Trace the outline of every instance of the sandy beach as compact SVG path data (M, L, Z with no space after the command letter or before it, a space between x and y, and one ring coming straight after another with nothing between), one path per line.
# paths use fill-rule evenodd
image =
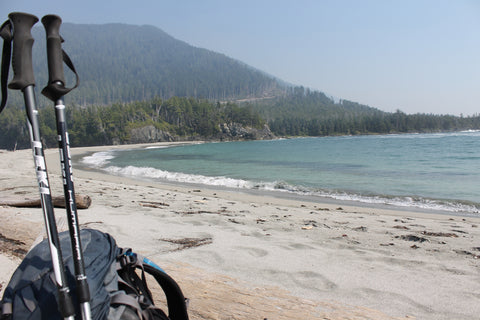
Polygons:
M93 228L110 233L121 247L130 247L148 257L164 268L179 284L190 301L189 310L191 319L399 319L480 319L480 218L360 206L349 203L314 202L227 190L218 190L196 186L163 184L108 175L76 165L73 170L76 192L91 197L92 203L88 209L79 210L79 220L82 228ZM0 275L1 295L12 273L32 244L44 236L43 217L39 208L21 208L3 205L0 209ZM39 197L31 150L0 151L0 200ZM58 150L45 150L53 195L62 195ZM91 152L118 148L142 148L147 145L72 148L74 158ZM56 212L59 227L65 229L65 210L57 207Z

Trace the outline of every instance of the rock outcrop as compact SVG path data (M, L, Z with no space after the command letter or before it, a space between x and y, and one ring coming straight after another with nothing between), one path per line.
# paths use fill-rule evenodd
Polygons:
M220 131L219 140L265 140L274 139L275 135L271 132L269 127L265 124L263 128L259 129L242 125L238 123L224 123L220 125Z
M211 136L180 136L172 134L170 132L161 130L152 125L150 125L139 128L132 129L130 133L130 137L126 143L130 144L143 143L164 142L169 142L187 140L217 140L224 141L247 140L267 140L276 138L267 125L264 125L261 129L241 125L238 123L224 123L219 125L217 133Z
M169 132L158 129L154 125L149 125L144 127L132 129L130 133L130 138L128 142L130 144L142 143L161 142L165 141L166 142L170 142L179 140L178 137L172 136Z

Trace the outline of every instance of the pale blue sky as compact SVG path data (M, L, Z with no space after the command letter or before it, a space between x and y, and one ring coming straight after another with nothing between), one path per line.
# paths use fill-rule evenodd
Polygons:
M371 0L367 1L357 0L243 0L239 1L217 0L151 0L147 1L57 0L0 0L0 11L5 21L9 12L22 11L34 14L40 18L47 13L59 14L64 22L100 24L114 22L142 25L147 24L156 26L175 37L193 45L223 53L291 83L317 89L335 97L356 101L387 111L399 109L408 113L420 112L441 114L470 115L480 112L480 0Z

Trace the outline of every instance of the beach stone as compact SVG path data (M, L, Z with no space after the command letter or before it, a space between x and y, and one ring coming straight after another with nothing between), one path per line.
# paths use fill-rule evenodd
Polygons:
M422 243L425 242L429 242L429 240L425 238L416 236L414 235L401 235L403 236L398 236L395 238L399 238L408 241L418 242Z
M360 227L354 228L352 229L355 231L363 232L367 232L368 228L367 230L367 227L361 226Z

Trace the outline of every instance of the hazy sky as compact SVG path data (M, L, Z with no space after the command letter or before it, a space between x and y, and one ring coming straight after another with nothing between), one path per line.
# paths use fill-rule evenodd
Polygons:
M223 53L291 83L317 89L335 97L356 101L386 111L401 110L408 113L420 112L441 114L470 115L480 112L480 0L369 0L253 0L230 1L226 0L175 0L125 1L79 0L75 1L33 0L0 0L0 11L6 21L9 12L22 11L34 14L40 18L47 13L59 14L65 22L99 24L117 22L140 25L145 24L157 26L174 37L196 46Z

